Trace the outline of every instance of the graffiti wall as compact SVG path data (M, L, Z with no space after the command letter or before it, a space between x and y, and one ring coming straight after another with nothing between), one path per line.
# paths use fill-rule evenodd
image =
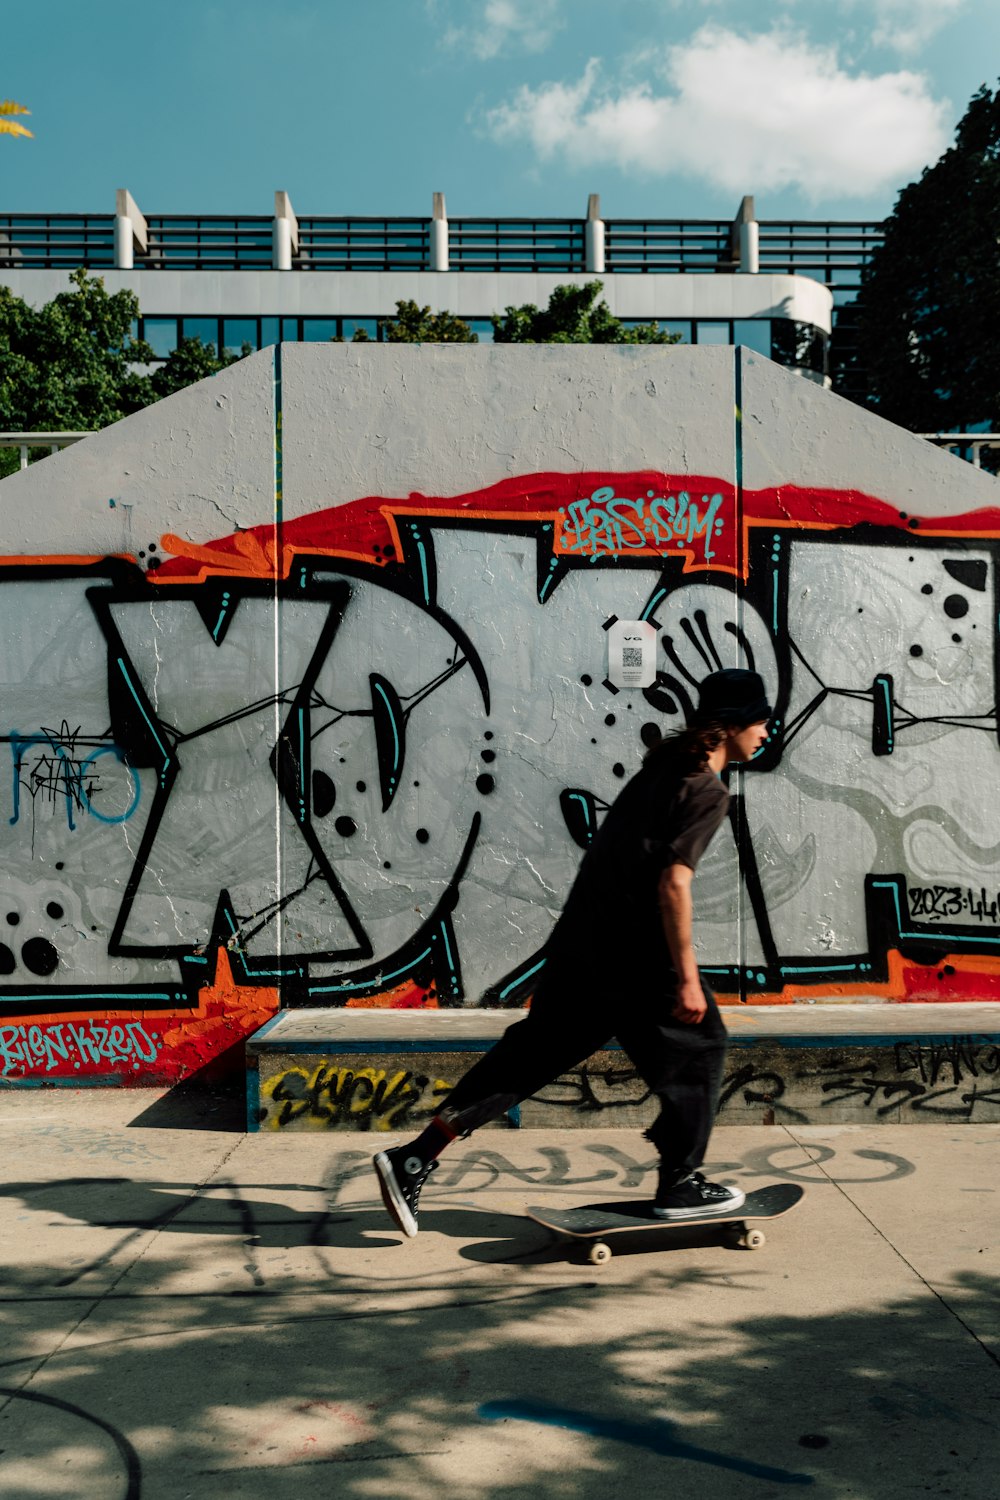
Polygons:
M751 665L770 683L777 712L769 744L750 768L733 775L732 817L697 874L700 958L722 1000L763 1003L855 993L892 1000L996 998L1000 993L1000 816L997 706L997 558L1000 506L900 506L897 496L805 481L748 486L740 421L717 466L632 466L531 468L462 489L363 493L306 511L287 504L289 411L275 386L275 507L253 524L211 531L173 524L113 552L6 550L0 570L0 827L0 1073L6 1080L147 1082L183 1076L221 1057L280 1006L520 1006L530 1000L547 934L603 813L651 744L684 723L702 676L722 665ZM658 680L646 690L616 690L608 678L607 629L617 618L651 621L659 637ZM627 943L627 912L610 911L594 943ZM59 485L71 491L73 453L62 456Z

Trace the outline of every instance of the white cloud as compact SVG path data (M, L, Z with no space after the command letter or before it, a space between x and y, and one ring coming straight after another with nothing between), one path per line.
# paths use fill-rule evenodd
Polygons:
M841 40L848 36L851 44L865 50L882 48L894 51L903 56L912 56L924 48L938 32L972 4L972 0L838 0L834 6L830 0L771 0L771 20L777 20L777 12L804 25L834 22ZM739 0L660 0L672 10L699 8L703 10L747 9ZM847 31L845 24L848 18L865 29Z
M481 61L488 61L498 56L517 52L538 53L546 48L563 23L559 15L560 0L460 0L463 13L475 12L471 19L461 24L447 23L442 35L442 42L448 48L470 54ZM440 0L432 0L431 13L441 12ZM446 13L454 14L453 8Z
M930 97L925 77L907 70L871 76L844 70L833 48L819 46L783 30L748 37L711 23L686 42L665 49L654 82L601 84L599 60L592 58L578 82L523 86L509 102L487 113L486 128L497 141L527 141L542 158L562 157L573 168L610 163L624 170L655 175L686 173L739 193L797 187L813 200L828 196L868 197L899 184L939 155L947 143L946 105Z
M951 21L966 4L968 0L859 0L862 6L872 5L874 25L871 38L872 45L894 49L903 55L911 56L923 49L937 32Z

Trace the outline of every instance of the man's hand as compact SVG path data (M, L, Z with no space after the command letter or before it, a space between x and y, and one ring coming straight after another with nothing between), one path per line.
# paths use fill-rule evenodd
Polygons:
M672 1014L675 1019L685 1024L695 1025L703 1019L707 1011L707 1002L700 981L696 980L689 980L678 985L676 1002Z

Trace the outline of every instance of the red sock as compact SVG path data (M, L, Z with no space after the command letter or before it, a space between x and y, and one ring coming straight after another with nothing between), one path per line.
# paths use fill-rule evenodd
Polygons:
M435 1160L451 1142L457 1138L457 1132L439 1116L435 1116L423 1132L407 1148L408 1153L416 1154L426 1163Z

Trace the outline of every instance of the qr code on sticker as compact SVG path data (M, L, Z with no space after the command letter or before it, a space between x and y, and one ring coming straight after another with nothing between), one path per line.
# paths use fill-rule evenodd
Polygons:
M624 669L641 669L643 662L643 652L640 648L625 646L622 652L622 664Z

